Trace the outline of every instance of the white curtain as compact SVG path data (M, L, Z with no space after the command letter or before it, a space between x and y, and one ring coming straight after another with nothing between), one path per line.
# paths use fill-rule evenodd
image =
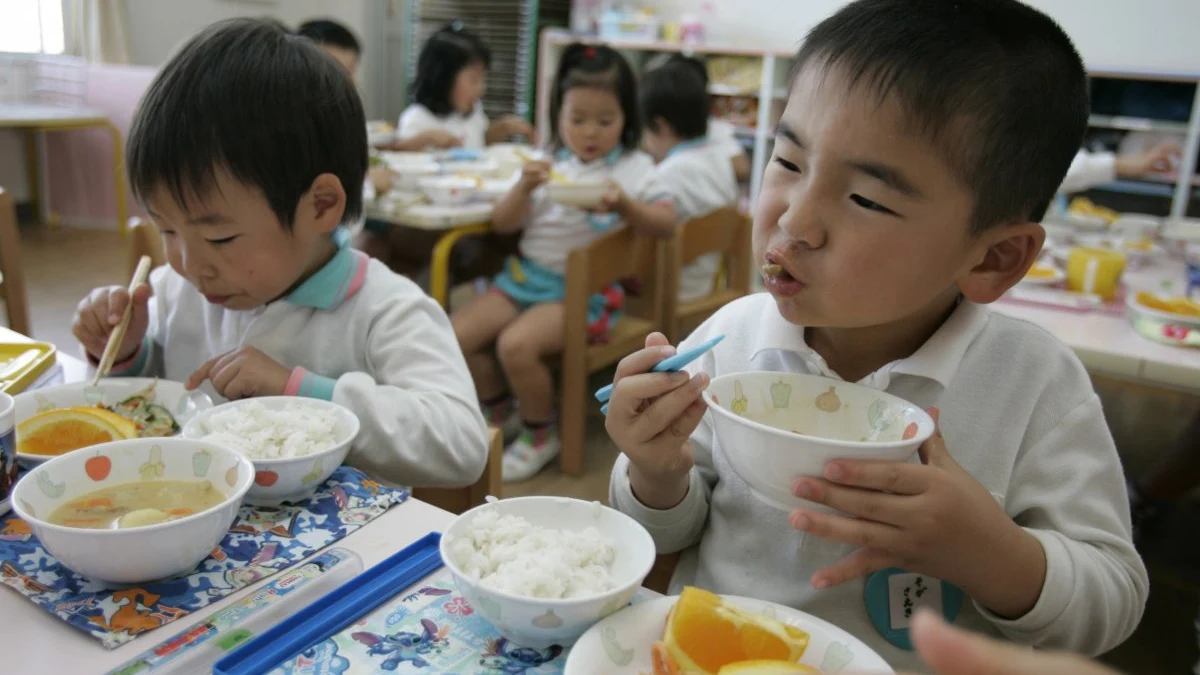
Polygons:
M130 63L128 25L124 0L63 0L63 16L66 53L85 58L88 62L125 64Z

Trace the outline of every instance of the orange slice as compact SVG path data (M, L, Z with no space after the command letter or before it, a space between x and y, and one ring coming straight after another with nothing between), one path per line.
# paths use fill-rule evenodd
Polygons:
M718 671L718 675L806 675L821 672L809 666L788 661L760 660L746 661L729 664L723 667Z
M1200 318L1200 304L1185 297L1163 298L1144 291L1138 293L1136 297L1137 303L1151 309L1193 318Z
M1056 271L1054 268L1040 265L1035 265L1028 270L1026 277L1032 279L1045 279L1054 277L1056 275Z
M96 407L71 407L45 411L23 421L17 426L17 450L21 453L41 455L60 455L75 449L116 440L136 438L138 431L134 423L115 413Z
M715 675L729 664L759 660L796 663L802 656L809 643L809 636L806 632L772 618L757 615L727 604L718 596L700 589L689 587L684 590L669 617L664 635L663 644L666 654L680 672Z

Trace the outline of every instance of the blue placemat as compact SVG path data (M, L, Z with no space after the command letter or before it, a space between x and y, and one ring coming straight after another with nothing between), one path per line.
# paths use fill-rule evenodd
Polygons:
M500 637L495 628L460 595L448 570L443 569L399 594L333 637L316 644L273 670L270 675L375 675L379 673L438 675L561 675L568 651L558 645L540 650L518 647ZM655 593L643 589L634 596L634 604L657 597Z
M338 469L313 497L296 504L277 507L243 506L229 533L196 570L183 577L114 591L80 577L62 566L30 532L28 525L12 514L0 518L0 580L54 615L95 637L110 649L213 603L246 586L282 570L355 531L408 498L409 490L381 485L358 470L344 466Z

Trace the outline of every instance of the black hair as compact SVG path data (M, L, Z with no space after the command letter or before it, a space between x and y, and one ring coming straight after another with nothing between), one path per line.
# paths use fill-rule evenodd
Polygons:
M311 40L319 45L330 45L349 50L361 55L362 51L359 41L349 29L341 23L328 19L315 19L304 22L297 30L298 34Z
M550 102L549 119L552 142L556 147L561 145L558 126L558 120L566 93L573 87L596 87L610 91L617 97L624 116L624 125L621 135L621 143L626 149L634 150L639 147L641 136L641 123L637 93L637 81L633 71L626 59L613 49L605 45L585 45L581 43L572 43L563 52L553 83Z
M974 196L971 227L975 233L992 226L1027 221L1040 221L1058 190L1086 130L1089 106L1085 68L1069 37L1050 17L1016 0L856 0L813 28L797 54L792 77L805 68L818 67L846 77L850 87L868 86L882 102L893 94L901 102L915 133L921 133L933 143Z
M413 100L438 116L445 116L455 112L451 98L456 78L460 71L474 63L482 63L485 69L490 67L491 59L490 51L480 38L464 28L460 22L454 22L433 34L423 46L418 58L416 76L413 85Z
M663 119L682 140L701 137L707 133L709 113L709 98L706 85L690 66L678 63L669 63L644 73L640 86L640 110L644 125L653 132L659 132L657 121Z
M665 65L670 66L680 66L692 70L695 74L699 76L706 90L710 82L707 68L704 62L698 58L681 54L672 54L668 59Z
M238 182L261 189L271 209L286 229L291 228L298 203L319 174L332 173L339 178L347 196L343 223L357 218L362 209L362 191L368 160L365 117L357 90L344 70L308 39L291 33L275 21L240 18L213 23L187 42L158 73L140 103L133 120L126 148L128 173L135 196L142 202L161 185L184 208L213 188L216 172L225 169Z

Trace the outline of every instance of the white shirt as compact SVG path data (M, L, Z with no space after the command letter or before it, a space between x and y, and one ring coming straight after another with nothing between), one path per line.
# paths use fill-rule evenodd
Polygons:
M1107 152L1092 153L1082 150L1075 155L1059 190L1063 193L1081 192L1097 186L1113 182L1116 178L1115 167L1115 154Z
M745 149L736 136L736 127L728 121L710 117L708 123L707 138L715 145L723 149L726 157L730 159L745 154Z
M724 207L738 205L738 188L736 178L725 149L705 137L677 144L657 167L658 178L673 199L680 224L706 215ZM712 292L714 278L719 267L721 254L714 253L701 256L681 271L679 300L688 301L703 297Z
M444 116L437 116L423 105L414 103L405 109L398 120L397 137L403 141L430 130L437 129L445 130L460 139L464 148L482 150L486 144L486 136L489 126L489 120L483 109L482 104L478 103L469 115L454 113Z
M531 210L519 245L522 256L558 274L564 274L567 259L571 251L585 247L606 234L625 225L612 214L589 214L586 210L557 203L548 198L544 185L533 192ZM632 198L648 204L670 199L656 175L653 159L643 151L629 151L619 147L606 157L583 164L576 156L563 154L553 165L554 170L571 182L601 182L612 179Z
M1139 623L1148 593L1148 576L1132 543L1129 507L1120 460L1086 371L1068 348L1039 327L965 301L930 339L910 357L886 365L861 381L924 407L938 405L943 434L952 457L996 498L1008 514L1043 544L1048 568L1041 596L1028 615L1005 621L969 601L964 602L956 625L1040 647L1065 649L1095 656L1125 641ZM733 471L725 455L738 449L720 447L707 415L692 436L696 462L684 502L666 512L648 509L635 499L628 482L628 458L620 456L612 474L609 503L645 524L661 553L685 550L671 584L673 592L691 584L717 592L768 599L807 611L850 632L881 654L897 671L925 669L915 654L892 646L875 630L866 612L862 579L818 592L809 585L812 573L840 559L853 548L811 537L790 528L785 512L759 501ZM769 294L756 294L728 304L680 345L681 352L723 332L725 341L687 368L713 375L751 371L805 372L830 375L823 359L803 342L803 329L784 320Z
M409 486L462 486L474 482L483 472L487 456L486 428L469 371L445 312L415 284L353 248L341 248L330 262L284 298L254 310L234 311L208 303L193 286L166 265L153 271L149 329L141 351L117 374L155 376L183 382L208 359L243 346L252 346L294 371L287 393L323 398L347 407L358 416L362 427L346 461L377 478ZM218 402L224 402L206 381L201 388Z

